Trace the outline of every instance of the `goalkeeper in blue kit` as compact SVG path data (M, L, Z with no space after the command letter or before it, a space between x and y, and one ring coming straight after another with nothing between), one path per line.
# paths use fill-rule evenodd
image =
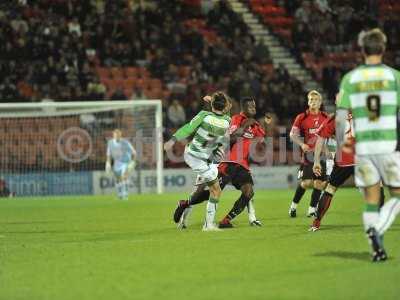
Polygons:
M113 138L108 141L107 146L107 151L106 172L109 173L112 171L116 179L116 186L118 198L122 200L128 200L128 180L129 174L135 169L136 152L130 142L122 137L122 131L116 128L113 132Z

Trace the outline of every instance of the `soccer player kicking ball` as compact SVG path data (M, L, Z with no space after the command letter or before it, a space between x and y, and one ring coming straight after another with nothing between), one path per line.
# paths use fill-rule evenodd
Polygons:
M202 111L187 124L180 128L169 141L164 144L164 150L167 151L171 150L176 141L179 141L193 135L193 139L185 148L184 159L188 166L197 174L196 185L206 184L209 188L210 192L207 205L205 222L203 227L203 231L216 231L220 229L215 225L215 217L217 206L221 193L221 189L218 178L218 172L217 165L213 163L213 157L216 152L223 153L224 143L226 143L227 133L230 122L230 117L226 114L230 109L230 102L227 96L222 92L217 92L212 95L211 104L211 112L207 111Z
M232 208L219 224L219 228L233 228L231 221L247 207L249 215L249 222L251 226L262 226L261 222L256 218L253 200L254 193L252 176L250 172L249 163L249 157L252 142L258 138L264 141L265 133L265 128L254 119L256 112L256 105L253 98L245 98L241 100L241 113L233 116L229 130L231 145L228 160L221 162L218 168L218 176L222 190L227 184L231 184L237 189L241 191L240 197L234 204ZM178 228L186 228L188 217L193 205L201 203L208 199L210 191L206 190L204 185L198 187L196 191L190 196L189 200L180 200L174 214L174 222L179 223ZM264 121L267 125L272 121L271 117L266 116Z
M299 176L300 182L297 188L289 209L289 217L296 217L297 206L305 192L306 188L313 188L310 204L307 215L308 217L315 216L316 212L316 208L322 191L326 183L326 166L324 161L322 167L321 174L317 176L313 173L313 160L314 148L317 138L317 133L319 128L328 117L328 115L320 110L322 103L322 97L320 93L312 89L307 95L308 101L308 108L305 112L298 115L295 120L290 133L290 137L292 141L301 147L302 153L302 163L299 170Z
M400 210L400 142L399 129L400 73L382 63L382 59L386 46L386 36L380 29L374 29L367 32L361 38L361 47L365 63L346 74L341 81L336 117L336 132L338 145L348 148L348 142L345 138L345 128L347 120L348 111L351 111L354 119L356 165L355 170L355 184L363 189L366 204L363 216L364 227L370 244L372 248L372 261L383 261L387 259L382 237L385 231L390 227ZM383 184L389 187L391 198L379 211L380 185L381 179Z
M107 151L106 172L109 173L112 171L116 179L116 186L118 198L122 200L128 200L128 176L135 169L136 152L130 142L122 137L122 131L116 128L113 132L113 138L108 141L107 146Z

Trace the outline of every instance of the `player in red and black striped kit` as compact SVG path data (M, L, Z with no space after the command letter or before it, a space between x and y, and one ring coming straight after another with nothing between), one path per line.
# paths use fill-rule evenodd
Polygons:
M253 181L249 166L249 160L251 145L255 140L264 141L265 133L264 127L255 120L256 110L255 100L251 98L244 98L241 102L242 113L233 116L231 122L229 131L230 137L230 150L228 154L228 159L220 163L218 169L218 175L220 182L221 190L229 183L237 189L241 191L241 195L232 208L219 224L219 228L232 228L231 220L241 213L247 205L249 216L249 221L251 226L261 226L261 222L255 217L255 210L252 201L254 196ZM187 224L187 217L191 210L192 206L207 200L209 197L209 191L205 190L205 186L199 186L191 196L189 200L182 200L178 202L178 206L174 213L174 222L179 223L178 228L186 228ZM266 116L264 121L267 123L271 122L271 118Z
M345 132L346 138L350 146L345 149L337 149L335 157L335 163L327 185L319 200L317 213L309 230L312 231L316 231L320 229L321 220L323 218L330 206L331 201L336 191L350 176L354 175L354 168L355 164L354 157L354 136L352 116L350 113L347 119L347 127ZM314 160L313 171L318 177L321 173L320 153L321 154L326 139L335 137L336 128L335 123L335 116L331 116L323 125L318 133L318 138L315 147L315 155ZM382 206L384 202L384 191L381 187L381 194L380 205Z
M308 211L307 216L312 216L316 214L316 207L322 191L324 189L326 182L326 166L324 162L322 165L321 174L317 176L313 173L314 149L317 138L317 133L322 124L327 120L328 116L326 113L321 111L322 97L318 91L312 90L307 94L308 102L308 108L305 112L298 115L295 120L290 133L290 137L295 144L299 145L302 151L302 162L299 171L299 176L300 182L297 188L288 212L290 217L296 217L296 212L297 206L305 192L306 188L313 188L310 204Z

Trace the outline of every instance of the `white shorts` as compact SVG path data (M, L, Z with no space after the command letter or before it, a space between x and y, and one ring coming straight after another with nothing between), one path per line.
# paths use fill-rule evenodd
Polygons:
M387 154L363 155L356 155L355 182L358 187L366 187L374 185L378 183L382 180L383 184L387 186L396 188L400 188L400 152L395 152Z
M185 151L184 155L184 159L187 165L195 172L197 176L195 185L199 185L201 184L210 182L218 178L218 166L217 164L209 163L206 161L195 157Z

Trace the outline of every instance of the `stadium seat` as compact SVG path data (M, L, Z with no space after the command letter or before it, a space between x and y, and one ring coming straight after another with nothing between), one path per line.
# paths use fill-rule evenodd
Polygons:
M122 69L123 68L116 67L112 67L110 70L110 72L113 78L119 80L119 79L123 79L124 77L124 73Z
M137 78L138 76L138 69L134 67L128 67L124 69L125 77L132 78Z
M104 67L98 67L96 70L99 77L102 78L107 78L111 77L111 74L109 69Z

